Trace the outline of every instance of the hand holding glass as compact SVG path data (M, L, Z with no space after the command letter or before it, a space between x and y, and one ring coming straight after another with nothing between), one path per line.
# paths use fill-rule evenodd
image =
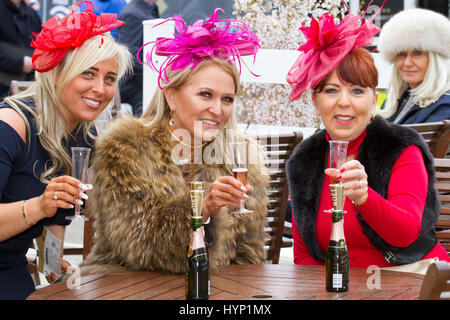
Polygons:
M90 148L76 147L71 148L72 154L72 176L80 181L85 184L88 183L88 174L89 158L91 150ZM85 216L80 214L80 205L75 203L75 214L72 216L66 216L66 219L73 220L77 219L85 221L89 219Z
M330 176L331 184L342 183L336 178L343 164L346 162L348 145L348 141L343 141L331 140L329 141L330 153L330 163L329 168L335 169L335 174ZM327 212L332 212L333 208L324 211ZM346 201L343 198L342 201Z
M232 163L233 171L233 177L241 182L245 186L247 185L248 171L248 142L230 142L229 145L232 155L233 165ZM239 210L230 212L234 214L239 214L252 213L253 211L245 208L245 202L246 201L242 200Z

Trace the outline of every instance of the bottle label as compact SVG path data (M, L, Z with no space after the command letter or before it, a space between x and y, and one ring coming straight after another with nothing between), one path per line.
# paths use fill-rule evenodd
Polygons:
M332 283L333 288L342 288L342 274L333 274Z

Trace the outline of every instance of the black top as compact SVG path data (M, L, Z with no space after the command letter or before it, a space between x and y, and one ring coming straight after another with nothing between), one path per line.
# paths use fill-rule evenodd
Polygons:
M30 125L31 136L27 138L28 144L26 144L14 129L0 119L0 203L9 203L27 199L41 195L47 186L39 180L40 175L50 160L47 152L42 146L39 139L34 119L31 113L26 110L22 109ZM71 222L65 219L66 215L74 214L73 209L59 209L53 217L40 220L33 226L21 233L0 243L0 298L6 289L2 285L2 273L12 268L17 268L27 264L26 254L32 240L40 236L44 226L53 224L66 225ZM94 142L89 138L84 138L81 130L75 137L71 137L65 145L66 151L70 157L71 152L70 148L76 146L93 148ZM23 101L30 107L34 109L34 102L31 98ZM0 107L11 107L3 102ZM25 280L30 275L24 275Z

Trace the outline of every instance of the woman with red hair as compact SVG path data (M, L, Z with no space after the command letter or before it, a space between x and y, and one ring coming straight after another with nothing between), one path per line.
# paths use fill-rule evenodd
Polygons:
M376 90L378 74L371 54L364 48L380 30L370 21L365 21L360 16L346 15L339 25L335 25L332 17L325 14L317 21L313 19L311 27L301 27L308 41L299 50L303 51L289 73L287 80L292 85L291 99L296 99L308 89L312 89L312 98L317 115L321 117L325 129L318 132L297 146L287 163L287 173L293 210L294 263L299 264L323 264L329 242L332 221L331 214L324 211L333 207L329 186L333 177L343 185L344 207L344 231L349 257L350 266L366 268L372 265L383 267L407 264L430 258L449 260L447 252L437 241L434 224L439 214L439 202L434 184L433 158L424 141L416 132L407 128L391 125L379 116L374 116L377 99ZM338 171L329 168L329 140L348 141L347 159Z

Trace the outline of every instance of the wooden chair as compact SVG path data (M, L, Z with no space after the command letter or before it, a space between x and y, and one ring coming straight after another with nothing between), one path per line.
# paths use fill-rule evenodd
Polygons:
M427 123L411 124L405 124L404 126L414 129L420 133L427 143L431 152L435 158L442 158L446 157L450 142L450 120L445 120L438 122Z
M27 89L32 85L33 85L35 81L22 81L12 80L10 84L11 94L14 95L23 91Z
M280 249L283 247L292 247L292 240L283 237L285 222L286 210L289 192L286 176L286 168L285 164L297 144L302 141L303 137L302 132L295 132L287 134L270 134L258 135L256 138L263 147L267 157L266 164L270 178L270 183L268 191L269 201L267 216L267 224L265 230L266 261L275 264L279 264Z
M450 300L450 263L443 261L438 261L429 266L422 285L419 296L419 300Z
M438 240L447 251L450 255L450 158L434 158L434 165L436 173L436 186L441 204L440 215L435 225L437 232L436 232Z

